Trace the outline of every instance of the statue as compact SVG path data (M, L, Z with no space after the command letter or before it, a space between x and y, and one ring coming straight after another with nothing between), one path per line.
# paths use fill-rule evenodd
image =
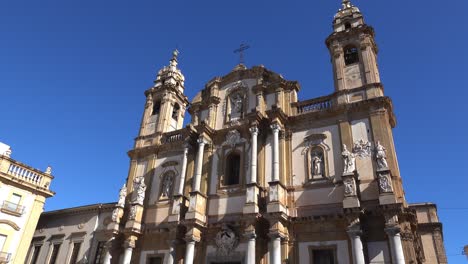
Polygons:
M123 208L125 205L125 199L127 194L127 190L126 185L125 183L122 188L120 190L119 195L119 199L117 205L118 206Z
M173 183L174 173L170 172L166 174L163 180L162 186L161 197L170 197L170 193L172 186Z
M134 191L136 191L136 197L135 202L141 205L143 205L146 189L146 185L144 182L144 177L142 176L138 177L134 180Z
M383 169L388 168L388 164L386 158L386 150L380 143L380 141L377 141L375 151L377 167L379 169Z
M237 242L237 238L235 234L227 225L223 224L220 232L218 232L215 238L215 241L218 248L218 254L224 256L229 256L232 251L235 247Z
M119 216L118 215L119 209L117 208L115 208L112 213L112 220L113 222L117 222Z
M129 217L128 215L129 220L135 220L136 218L136 209L137 209L135 205L134 205L130 208Z
M45 173L45 174L49 174L50 175L52 171L52 167L51 166L47 166Z
M345 144L343 144L343 150L342 155L344 163L344 173L353 173L355 170L355 158L353 154L347 150L347 148Z
M385 193L386 192L392 192L392 187L390 182L387 176L388 175L382 174L384 175L379 175L379 184L381 191Z
M231 114L240 113L242 112L242 108L243 100L242 95L239 93L235 93L231 98Z
M322 175L322 160L320 157L320 153L313 153L312 162L312 175Z

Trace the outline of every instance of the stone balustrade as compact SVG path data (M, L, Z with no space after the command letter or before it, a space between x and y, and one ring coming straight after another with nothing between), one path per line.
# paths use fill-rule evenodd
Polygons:
M22 183L26 183L35 186L43 188L47 190L49 189L50 183L53 177L45 172L42 172L38 170L14 160L8 157L4 156L0 156L0 175L16 181Z
M321 97L313 99L295 103L295 105L297 109L297 113L298 115L310 112L314 112L323 111L329 109L333 107L332 98L332 96L323 96L325 97Z

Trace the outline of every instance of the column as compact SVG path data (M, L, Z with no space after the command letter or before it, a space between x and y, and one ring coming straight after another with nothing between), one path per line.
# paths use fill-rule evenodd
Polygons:
M188 240L186 246L186 252L184 260L184 264L193 264L194 262L195 244L196 242L193 240Z
M173 264L175 260L176 256L176 254L175 250L176 244L174 240L172 241L170 241L169 253L168 258L166 264Z
M405 264L405 260L403 251L402 242L401 244L400 228L397 226L392 226L394 227L389 227L385 228L385 232L386 232L389 239L390 245L390 249L392 254L392 260L394 264Z
M132 247L126 247L124 251L124 255L122 260L122 264L130 264L131 262L132 253L133 249Z
M280 128L278 124L274 124L270 126L273 132L273 173L272 182L276 182L280 180L279 177L280 172L279 161L279 134Z
M281 237L278 235L276 234L271 236L271 245L272 251L270 255L270 264L281 264Z
M251 136L251 168L250 183L256 183L257 181L257 138L259 131L257 127L252 127L250 128Z
M184 147L183 157L182 164L180 180L178 188L175 194L178 195L183 195L184 191L185 178L186 174L187 164L187 157L189 148L188 144L185 144Z
M352 247L353 260L354 264L365 264L364 254L363 249L363 247L360 235L361 235L361 230L355 229L357 230L348 230L347 232L350 238Z
M197 141L199 145L198 151L196 159L196 169L194 177L193 188L192 192L193 191L199 192L200 190L201 180L203 161L204 147L206 143L204 139L200 137Z
M256 234L254 233L250 233L246 234L246 236L248 239L247 251L246 260L246 264L255 264L255 260L256 244Z
M112 246L112 242L114 238L111 238L106 242L104 246L105 252L103 263L104 264L110 264L111 262L111 258L112 258L110 253Z

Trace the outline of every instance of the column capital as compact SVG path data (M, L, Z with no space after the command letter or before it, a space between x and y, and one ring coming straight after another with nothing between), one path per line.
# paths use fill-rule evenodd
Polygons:
M259 130L257 126L254 126L249 128L250 133L254 136L257 136L259 134Z
M200 242L201 239L199 237L193 236L187 236L183 239L187 242L185 243L193 243Z
M245 237L249 240L251 240L256 239L257 235L256 235L255 231L248 231L244 233L244 237Z
M270 127L274 133L279 133L281 129L281 126L277 123L273 123L275 124L271 124Z
M393 226L389 226L385 227L384 231L388 234L386 235L393 236L397 235L401 232L401 228L399 226L395 225Z
M348 230L346 231L349 236L353 238L354 237L360 237L362 234L363 233L361 229L359 228L354 227L352 228L348 228Z
M203 137L201 137L197 139L197 143L201 146L203 146L208 143L206 139Z

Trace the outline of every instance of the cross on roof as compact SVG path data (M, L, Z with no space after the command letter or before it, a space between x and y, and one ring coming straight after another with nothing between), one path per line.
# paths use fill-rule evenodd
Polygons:
M239 64L244 64L244 51L250 48L250 46L246 44L242 43L238 49L234 50L234 53L239 53L240 58L239 59Z

